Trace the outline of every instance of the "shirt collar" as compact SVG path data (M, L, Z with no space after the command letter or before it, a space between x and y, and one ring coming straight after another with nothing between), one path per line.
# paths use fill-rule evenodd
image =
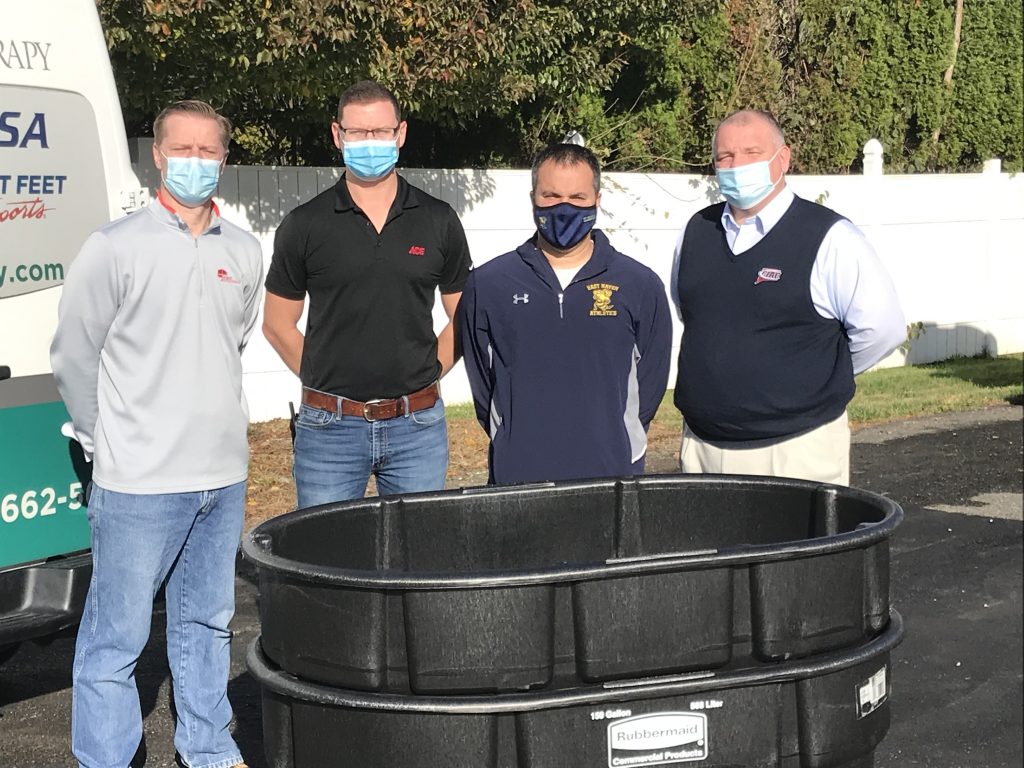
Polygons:
M157 216L167 223L175 225L180 229L188 229L188 226L169 203L162 185L157 191L156 201L149 206ZM210 221L205 232L219 230L221 220L220 211L216 202L211 199L212 207Z
M728 203L724 205L721 221L724 228L734 233L739 232L741 226L752 224L756 226L760 234L765 234L775 226L791 205L795 196L787 184L774 199L765 206L759 213L745 221L743 225L738 224L732 214Z
M418 207L419 203L415 188L410 185L402 176L397 174L398 186L395 200L398 206L403 209ZM335 212L343 212L358 209L352 198L345 181L344 171L335 186Z
M574 279L576 281L589 279L606 270L617 254L607 237L600 229L595 228L590 232L594 245L590 259L581 266ZM517 248L517 252L524 261L539 275L543 278L548 275L554 276L554 269L537 245L537 236L536 234ZM560 285L557 280L553 282L546 280L551 288L558 290Z

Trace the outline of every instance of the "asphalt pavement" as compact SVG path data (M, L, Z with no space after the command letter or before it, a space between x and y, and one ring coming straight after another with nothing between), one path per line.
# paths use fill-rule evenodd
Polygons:
M864 429L854 434L852 485L887 495L901 503L907 516L892 540L892 599L906 621L906 639L892 654L891 729L875 754L876 768L923 766L930 768L1017 768L1024 763L1022 679L1022 450L1022 408L1010 405L981 411L916 419ZM25 645L0 669L0 768L52 768L75 765L70 753L70 673L74 641L72 636L59 637L47 646ZM236 712L235 734L252 768L268 768L262 753L260 691L243 667L245 649L258 632L257 592L250 568L240 563L232 675L229 692ZM148 768L173 768L172 722L168 704L170 681L164 653L164 609L159 605L153 619L153 637L136 670L145 727Z

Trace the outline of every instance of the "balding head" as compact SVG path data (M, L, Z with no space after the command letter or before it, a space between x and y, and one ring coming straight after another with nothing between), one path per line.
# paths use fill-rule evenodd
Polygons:
M761 110L745 109L730 114L719 123L714 133L712 143L712 158L717 154L718 137L721 130L726 127L733 126L744 126L754 124L760 124L767 128L774 143L773 149L777 149L785 144L784 134L776 118L769 112Z

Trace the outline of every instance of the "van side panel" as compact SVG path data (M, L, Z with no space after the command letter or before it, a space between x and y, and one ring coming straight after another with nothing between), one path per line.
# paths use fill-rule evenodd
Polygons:
M61 435L61 426L69 417L57 393L51 376L42 375L0 382L0 394L8 403L0 410L0 462L6 482L0 490L0 571L17 564L43 560L49 557L87 549L90 545L90 529L81 496L90 473L78 444Z
M0 365L9 366L14 378L0 382L0 570L89 548L89 526L80 498L85 463L72 459L79 447L60 434L61 426L68 418L49 372L48 348L55 328L57 303L64 278L86 236L109 219L107 182L105 178L96 115L87 98L76 92L0 83L0 335Z
M0 377L0 577L0 659L10 645L70 626L79 620L91 571L89 526L81 495L90 475L79 445L61 434L61 426L68 418L51 376L49 348L56 326L61 287L84 240L93 229L145 202L130 164L122 114L95 0L49 0L5 6L0 44Z

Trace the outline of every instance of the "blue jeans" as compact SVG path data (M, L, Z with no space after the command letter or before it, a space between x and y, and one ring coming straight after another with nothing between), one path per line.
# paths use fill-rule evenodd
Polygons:
M142 739L142 716L134 675L135 665L149 638L154 596L166 581L167 647L177 713L175 748L190 768L222 768L242 762L240 752L228 730L233 714L226 694L230 665L230 621L234 612L235 558L243 526L246 483L242 482L222 489L190 493L139 495L113 492L94 485L88 508L92 540L93 574L78 635L73 671L72 748L81 768L127 768Z
M299 508L364 497L370 474L376 475L378 492L383 495L439 490L444 487L448 458L447 426L443 401L439 399L433 407L390 419L370 422L359 416L342 416L303 404L297 417L294 451L294 474Z

